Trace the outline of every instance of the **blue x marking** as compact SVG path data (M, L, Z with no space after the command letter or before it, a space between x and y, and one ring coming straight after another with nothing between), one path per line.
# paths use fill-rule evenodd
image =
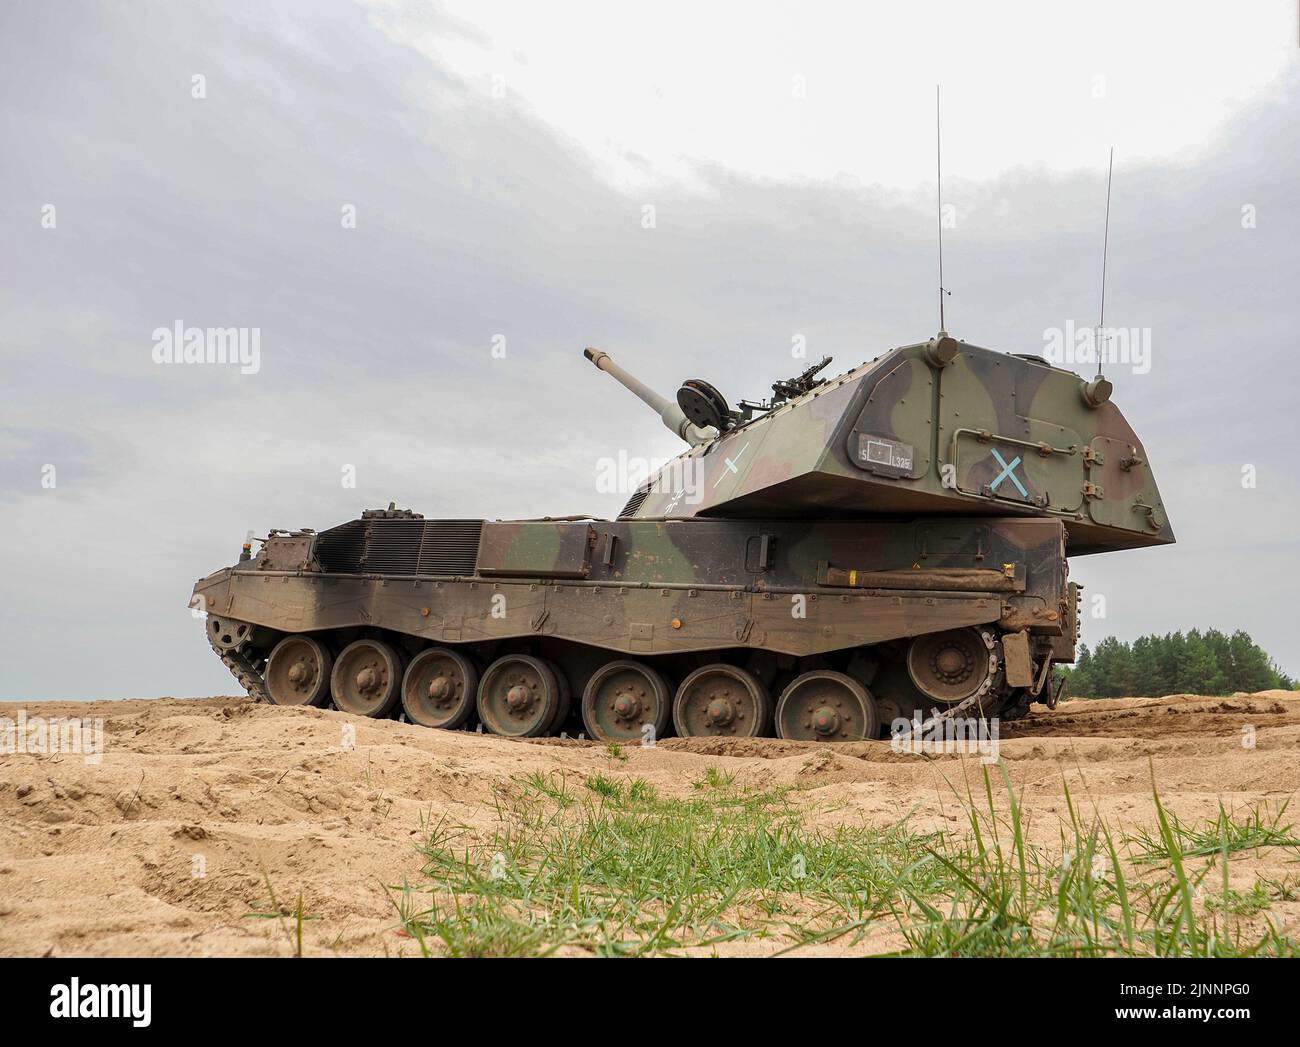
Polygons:
M990 490L996 490L1003 479L1009 478L1024 498L1029 498L1028 492L1013 470L1021 463L1021 457L1017 456L1008 464L995 447L991 452L993 456L1002 467L1002 472L991 482Z

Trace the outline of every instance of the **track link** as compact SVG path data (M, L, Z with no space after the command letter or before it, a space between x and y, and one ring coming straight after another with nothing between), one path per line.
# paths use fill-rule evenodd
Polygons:
M223 651L209 638L209 642L214 651L238 682L255 701L268 704L273 703L262 676L251 659L239 650Z

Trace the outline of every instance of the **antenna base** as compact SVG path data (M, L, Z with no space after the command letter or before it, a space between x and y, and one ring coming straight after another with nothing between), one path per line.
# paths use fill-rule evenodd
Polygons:
M941 329L929 342L925 343L923 353L926 360L931 366L941 369L951 363L956 357L960 350L960 342Z
M1083 385L1081 389L1081 394L1085 404L1091 408L1097 408L1109 401L1113 391L1113 384L1099 373L1095 379Z

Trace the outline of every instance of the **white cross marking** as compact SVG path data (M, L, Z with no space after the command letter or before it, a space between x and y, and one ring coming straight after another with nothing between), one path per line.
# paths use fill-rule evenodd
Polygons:
M742 455L749 445L747 442L733 458L724 458L724 464L731 473L738 473L735 463ZM715 489L728 475L724 472L715 483Z

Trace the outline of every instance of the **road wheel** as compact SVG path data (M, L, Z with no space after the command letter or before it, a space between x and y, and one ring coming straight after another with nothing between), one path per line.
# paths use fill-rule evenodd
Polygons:
M555 715L545 734L557 734L563 729L569 718L572 705L572 689L566 673L560 665L550 660L545 660L547 666L551 669L557 680L559 687L559 698Z
M349 644L336 658L331 677L331 690L334 702L340 711L373 718L386 717L398 702L403 668L401 659L395 649L383 641L371 639L361 639Z
M545 735L555 720L561 701L561 685L554 671L545 660L528 655L512 654L499 658L490 665L483 675L479 685L477 703L479 717L487 730L494 734L517 737L531 737Z
M284 638L271 651L264 676L267 689L274 704L288 706L323 705L329 696L332 658L327 648L313 637L305 635L292 635Z
M847 675L829 670L815 670L800 675L781 694L776 707L776 730L779 737L797 740L829 742L874 739L879 733L879 716L875 701L865 687Z
M759 679L745 669L723 663L714 663L697 669L684 679L678 689L673 704L673 721L678 734L682 736L724 736L757 737L767 733L772 717L772 703L768 691Z
M672 693L662 675L648 665L631 660L619 660L608 663L597 670L589 680L582 697L582 716L587 732L596 740L626 743L642 741L646 724L652 726L655 741L664 736L672 710Z
M410 664L403 678L401 697L403 707L409 720L422 726L447 729L455 729L463 726L475 710L479 677L476 667L466 655L448 648L433 647L420 652Z

